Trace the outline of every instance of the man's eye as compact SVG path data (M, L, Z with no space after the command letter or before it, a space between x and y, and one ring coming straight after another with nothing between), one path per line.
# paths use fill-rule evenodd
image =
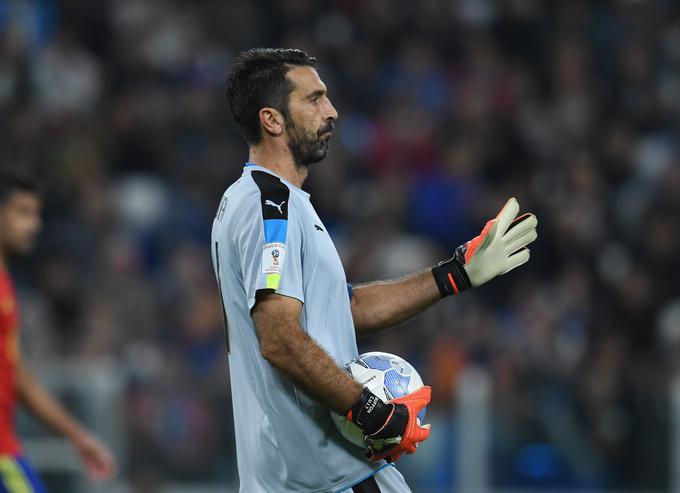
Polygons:
M314 103L318 103L320 99L319 97L315 97L310 100Z

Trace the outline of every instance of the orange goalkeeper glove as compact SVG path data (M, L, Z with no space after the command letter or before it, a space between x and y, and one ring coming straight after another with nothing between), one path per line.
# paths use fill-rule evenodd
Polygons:
M431 389L428 385L406 396L391 400L387 404L365 387L360 398L346 415L347 419L357 425L363 431L365 443L368 447L367 458L375 461L383 459L392 462L398 460L402 453L415 453L419 443L428 438L430 431L430 425L421 426L417 417L418 413L430 402Z
M504 274L528 261L530 256L527 246L537 238L536 226L538 222L535 215L528 213L516 217L519 211L518 202L514 197L509 199L495 218L487 222L480 235L457 248L453 257L434 267L432 272L442 296L452 295L469 288L479 286L499 275Z

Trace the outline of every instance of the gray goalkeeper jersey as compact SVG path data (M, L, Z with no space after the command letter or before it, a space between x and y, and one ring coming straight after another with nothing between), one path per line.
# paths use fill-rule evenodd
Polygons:
M361 449L344 440L336 430L325 407L319 405L262 357L250 313L258 290L270 289L303 302L300 326L341 365L358 355L344 269L332 240L311 204L307 193L263 167L247 164L242 175L224 194L214 221L212 233L212 254L227 323L227 335L240 489L243 493L301 493L342 491L372 474L385 463L368 463Z

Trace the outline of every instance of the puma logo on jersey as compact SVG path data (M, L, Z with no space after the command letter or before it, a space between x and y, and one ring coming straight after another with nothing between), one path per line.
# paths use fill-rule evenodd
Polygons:
M285 202L286 201L282 201L281 204L277 204L274 202L268 199L265 201L265 205L268 205L274 207L283 215L282 209L281 208Z

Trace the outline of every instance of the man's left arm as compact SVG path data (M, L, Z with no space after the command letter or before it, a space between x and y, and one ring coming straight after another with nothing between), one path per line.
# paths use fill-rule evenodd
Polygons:
M69 439L74 445L85 465L89 475L94 481L107 480L115 473L116 465L115 459L104 445L80 425L49 393L38 380L33 373L20 359L18 363L16 382L19 397L23 405L42 422L59 434Z
M431 271L431 268L400 279L353 286L352 291L351 310L357 336L362 337L369 334L398 324L413 317L441 299L441 295Z
M524 214L518 217L519 205L515 198L510 198L497 216L486 224L480 235L458 247L453 257L440 263L436 266L398 280L379 282L352 287L351 309L356 333L358 337L395 325L418 314L445 296L457 294L472 287L476 287L529 261L528 245L536 239L537 218L532 214Z

